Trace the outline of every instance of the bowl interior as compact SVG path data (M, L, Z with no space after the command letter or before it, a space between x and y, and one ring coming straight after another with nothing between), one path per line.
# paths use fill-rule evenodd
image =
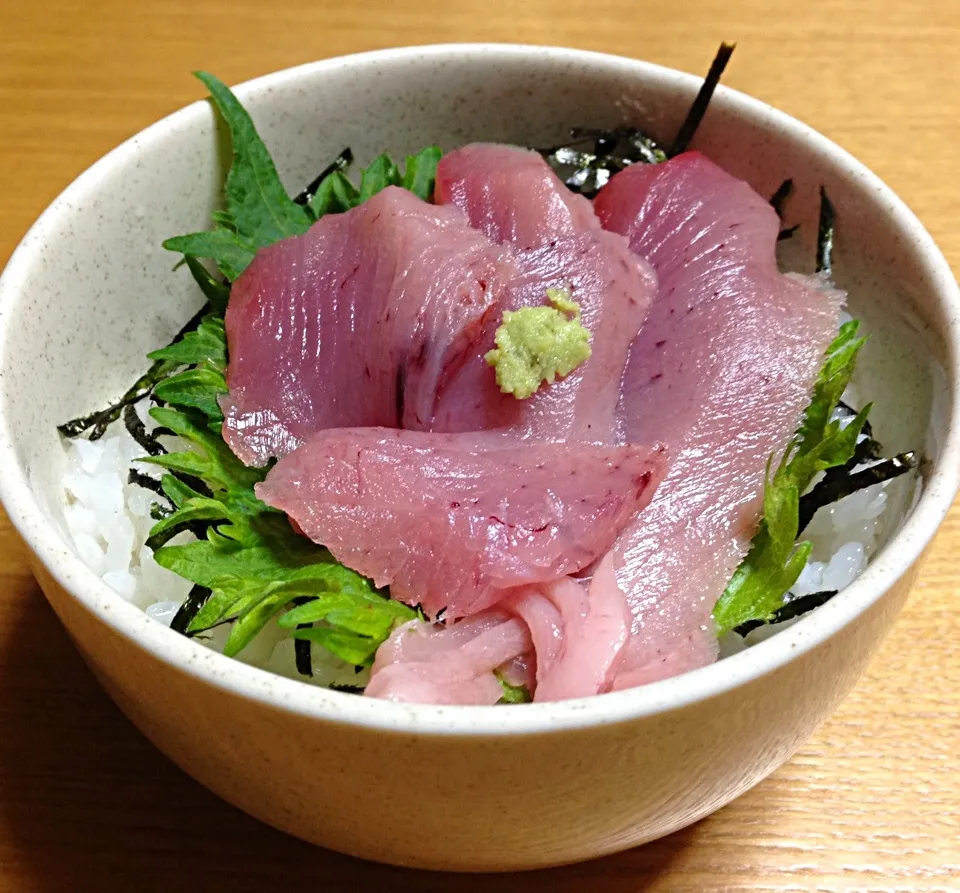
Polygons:
M160 247L164 237L206 228L223 180L222 145L211 107L199 102L140 134L82 176L52 207L16 252L0 289L0 399L7 474L25 480L46 518L46 531L31 517L18 518L28 539L46 538L48 552L74 553L58 511L63 458L55 426L118 395L145 367L144 354L167 341L202 300L186 270L173 271L177 258ZM543 146L563 142L571 126L605 127L632 123L669 142L697 89L699 79L629 60L564 50L489 46L393 51L320 63L262 78L239 89L291 192L297 191L347 145L362 165L385 149L398 157L434 142L447 149L475 139ZM693 144L767 196L788 176L796 184L786 221L801 223L800 234L784 246L784 264L803 271L812 269L819 187L824 184L837 208L836 279L850 294L850 308L871 335L858 376L862 398L874 401L877 436L890 451L919 448L936 464L948 432L953 395L946 382L955 366L956 313L941 302L945 264L929 243L904 230L905 211L877 180L823 138L761 104L721 88ZM122 602L70 558L87 599Z

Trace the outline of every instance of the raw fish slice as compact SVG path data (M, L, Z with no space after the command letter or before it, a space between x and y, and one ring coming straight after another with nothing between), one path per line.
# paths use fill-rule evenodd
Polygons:
M610 690L630 634L631 614L623 593L616 584L612 557L608 554L593 575L594 585L589 591L584 583L568 577L537 587L525 589L506 604L528 623L536 658L536 676L535 701L559 700L590 696Z
M516 590L495 607L443 627L414 620L395 631L378 651L366 694L400 701L441 704L495 704L503 694L495 673L512 684L527 684L536 702L591 696L609 690L629 635L630 613L622 593L615 584L601 590L608 600L604 603L590 597L584 583L565 576L548 584ZM614 578L611 558L603 560L594 578ZM529 666L535 665L535 677L530 679Z
M537 152L503 144L473 143L454 150L443 156L437 168L434 199L437 204L451 204L465 210L472 226L482 231L495 242L508 243L521 250L543 247L555 239L600 229L600 225L589 201L568 189Z
M314 436L293 453L281 459L256 490L262 500L286 513L307 536L328 548L339 561L391 589L392 596L422 609L432 619L444 610L448 619L474 614L496 603L512 587L551 581L587 567L608 550L624 526L649 500L666 461L660 448L539 443L519 446L514 439L494 434L437 434L377 428L327 430Z
M531 646L529 633L523 621L497 610L491 610L443 627L434 626L422 621L412 621L397 629L377 652L370 680L365 695L402 702L439 704L494 705L504 694L493 670L529 651Z
M493 240L513 246L519 275L506 294L503 310L545 305L547 288L566 289L581 308L582 324L592 332L592 356L563 380L557 381L523 402L501 393L483 355L493 346L494 331L502 319L498 311L487 320L485 333L471 356L442 387L433 426L438 431L509 429L521 437L554 438L610 443L617 439L616 412L621 378L631 342L640 327L656 289L656 280L648 264L630 251L625 238L602 229L587 200L570 192L536 152L501 145L473 144L446 154L438 167L435 201L462 207L473 224Z
M801 419L826 349L836 332L843 294L777 271L775 254L778 220L770 205L749 187L693 151L659 166L635 165L616 175L594 200L602 224L626 235L633 250L649 258L659 276L659 290L644 326L631 349L620 406L626 442L643 442L654 434L667 445L670 457L668 474L651 501L615 545L616 576L633 611L632 635L615 687L631 687L711 663L718 655L711 610L746 552L760 519L766 460L786 449ZM597 578L593 590L610 584Z
M507 282L515 273L508 254L469 226L464 215L455 207L437 208L396 187L389 187L350 212L322 217L305 235L284 240L262 251L233 285L226 321L230 362L228 373L229 394L224 398L224 437L237 455L249 464L263 465L271 457L287 454L318 429L349 426L430 427L438 384L472 346Z

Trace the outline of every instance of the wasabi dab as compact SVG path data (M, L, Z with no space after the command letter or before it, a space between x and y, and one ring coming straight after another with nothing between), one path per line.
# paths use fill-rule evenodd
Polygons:
M571 300L568 293L559 289L547 289L548 305L503 312L503 321L495 333L496 348L488 352L485 357L486 362L496 370L496 380L502 392L511 394L518 399L526 399L533 395L543 383L551 384L556 378L566 376L591 356L590 339L592 334L581 324L580 306Z

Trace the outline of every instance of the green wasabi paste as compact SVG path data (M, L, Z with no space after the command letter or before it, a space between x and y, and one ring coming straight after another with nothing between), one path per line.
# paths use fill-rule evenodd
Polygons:
M532 396L544 382L551 383L558 377L564 377L590 357L590 332L582 326L579 304L571 300L568 293L559 289L547 289L548 306L522 308L516 311L504 311L502 323L495 333L496 348L488 352L485 357L486 362L496 370L496 379L501 391L522 400Z

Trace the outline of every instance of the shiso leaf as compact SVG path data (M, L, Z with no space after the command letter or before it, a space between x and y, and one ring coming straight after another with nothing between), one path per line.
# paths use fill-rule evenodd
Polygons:
M502 695L497 704L513 704L528 703L532 701L530 693L526 686L514 686L499 676L497 678L502 690Z
M406 156L405 169L402 181L399 185L425 201L430 201L433 197L437 167L442 156L442 150L436 146L431 146L421 150L417 155Z
M824 604L837 594L837 590L810 593L791 600L778 609L767 620L750 620L733 629L737 634L744 636L754 629L768 624L779 623L798 617Z
M181 253L186 257L213 259L223 274L230 280L236 279L246 268L255 256L256 248L253 242L226 228L222 228L209 231L192 233L167 239L162 244L165 249Z
M214 421L222 421L222 415L217 398L228 391L223 373L203 367L194 367L172 376L158 383L154 390L154 395L161 401L198 409Z
M296 599L311 599L293 612L302 624L307 611L329 628L365 641L363 648L373 654L398 624L417 616L413 610L377 591L368 580L337 562L327 550L295 532L286 517L257 499L253 487L266 475L266 469L249 468L237 459L218 433L210 429L211 419L192 406L164 406L150 410L156 422L188 441L192 449L141 460L198 478L209 492L208 496L172 474L164 475L161 487L176 509L152 527L149 541L157 563L211 592L184 625L184 632L191 635L227 621L235 621L223 653L232 656L240 652L266 623ZM198 541L179 545L164 545L164 541L182 529L195 529L197 524L203 524ZM311 605L321 596L327 599L321 612ZM336 637L328 640L343 653L346 646ZM350 638L353 657L358 652L359 644Z
M232 163L225 182L226 213L236 232L254 245L255 250L285 238L305 232L313 221L306 209L292 200L282 185L274 163L250 116L230 90L212 74L201 71L195 74L208 89L219 113L229 128L233 152Z
M379 155L367 168L362 170L359 187L355 185L341 168L334 169L322 180L317 183L315 191L310 200L310 208L317 219L327 213L339 213L354 208L389 186L403 187L427 202L432 198L437 165L443 153L437 146L430 146L415 155L407 156L405 170L403 174L388 154Z
M307 597L324 602L323 620L325 627L365 639L372 654L399 623L415 618L415 611L378 593L369 581L337 562L326 549L295 533L283 514L267 511L254 511L254 494L229 494L219 500L219 508L191 498L177 513L156 525L151 533L198 509L224 519L209 529L205 539L187 544L161 547L154 555L160 565L211 590L212 594L185 630L192 634L229 620L238 619L223 653L232 656L240 652L268 621L297 598Z
M772 476L768 470L764 494L763 518L748 553L715 605L713 615L718 634L722 635L750 621L768 621L784 603L784 597L803 570L812 548L810 543L798 542L800 496L819 472L847 463L853 456L870 407L866 407L845 425L838 419L831 419L855 369L857 356L866 339L857 337L859 323L852 321L841 326L838 336L829 347L809 404L797 433Z
M361 181L356 200L356 204L360 204L389 186L400 186L402 181L398 166L385 154L381 154L362 172Z
M209 314L202 319L196 330L188 333L181 340L147 354L148 358L156 360L168 360L180 365L196 365L203 364L221 372L225 372L227 359L226 340L223 318L214 314Z
M381 642L359 635L334 628L324 627L312 627L294 630L293 636L297 639L306 640L321 646L343 661L358 666L366 666L370 665Z
M138 461L159 465L173 471L181 471L200 478L215 492L252 491L252 487L262 479L262 470L245 466L233 453L220 436L210 430L205 417L193 410L180 410L167 407L155 407L150 410L151 416L160 424L191 443L197 449L187 452L146 457Z
M207 298L214 311L222 316L225 312L230 292L229 284L216 279L210 272L196 257L185 255L184 261L191 274L203 293Z
M207 86L216 108L229 128L233 155L224 190L226 210L213 213L214 230L170 238L162 244L169 250L179 252L187 258L211 258L229 281L234 280L246 269L258 250L284 238L305 232L315 220L310 211L290 198L283 187L273 161L251 118L230 90L214 76L205 72L197 72L196 76ZM214 290L210 281L202 281L198 263L189 267L203 290ZM222 292L210 301L216 306L226 307Z

